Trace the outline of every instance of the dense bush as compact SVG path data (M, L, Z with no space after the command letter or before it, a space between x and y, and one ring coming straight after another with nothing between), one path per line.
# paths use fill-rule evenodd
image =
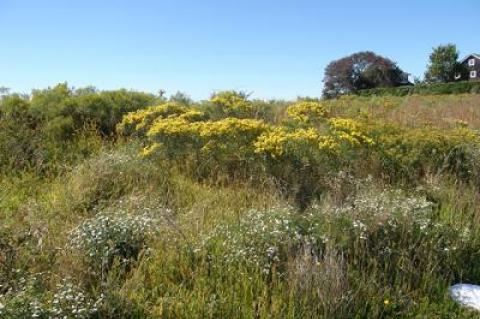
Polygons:
M77 158L84 158L97 150L94 145L101 143L100 139L110 138L114 137L116 125L120 122L124 114L156 103L157 99L154 95L124 90L112 91L98 91L93 88L73 89L64 84L60 84L55 87L43 90L33 90L31 96L23 96L16 94L2 96L0 100L0 149L9 151L0 153L0 168L7 170L37 170L41 172L52 171L61 166L60 163L72 163ZM65 152L65 148L69 149L71 153Z
M137 259L140 252L147 247L147 239L155 234L157 230L158 224L154 217L146 215L140 215L134 216L126 214L105 214L99 213L93 218L85 221L72 230L70 237L70 248L82 254L90 270L103 278L110 269L115 261L127 269L131 262Z
M224 118L229 117L244 118L248 118L253 116L253 106L252 102L248 99L248 95L242 92L232 91L224 91L212 95L210 100L211 106L208 110L213 118Z
M435 174L441 170L450 170L454 173L467 177L468 173L471 169L466 158L469 155L463 151L462 147L470 145L472 148L478 141L478 137L472 131L458 130L449 132L430 130L428 133L420 130L413 130L388 138L384 139L382 155L387 166L391 163L395 166L394 171L407 173L412 172L425 173L425 171L432 170Z
M145 156L154 157L173 161L197 177L217 177L219 172L237 180L259 179L255 172L263 171L274 177L287 196L294 195L302 208L315 196L319 193L316 185L329 171L336 170L356 157L356 150L367 147L373 141L361 131L359 122L349 119L325 119L326 111L323 105L314 101L302 101L287 108L286 113L285 125L277 126L269 125L262 120L230 117L213 120L205 120L202 113L197 110L170 103L127 114L118 127L120 133L128 135L134 134L141 137L147 145L141 153ZM220 109L228 105L229 110L244 110L250 105L250 101L228 93Z
M432 94L436 95L443 94L451 94L474 93L480 93L480 82L474 81L461 81L463 82L441 83L418 84L411 86L404 86L393 88L379 88L355 91L355 94L361 96L380 96L384 95L403 96L414 94Z
M168 171L159 171L156 173L152 173L158 166L149 161L139 157L129 149L120 149L116 151L105 151L84 161L69 172L64 177L66 181L54 186L54 190L60 192L66 192L60 205L61 209L66 209L78 212L89 212L100 207L105 203L113 199L118 199L140 187L148 183L156 183L156 187L159 188L165 183L168 177Z
M41 129L33 117L29 112L29 104L26 99L18 95L12 95L0 99L0 147L3 151L0 154L0 167L6 169L10 168L19 170L38 165L43 162L47 154L47 148L40 133Z
M326 116L327 112L324 105L318 102L312 101L301 101L288 107L286 110L287 117L292 120L296 121L300 123L311 124L318 124L322 122Z
M188 108L172 102L168 103L127 114L118 126L118 130L121 134L139 136L146 140L146 146L141 153L145 156L154 156L175 161L179 165L192 171L198 177L202 177L206 174L212 176L219 172L234 176L240 174L244 176L251 165L254 153L253 142L269 126L263 121L250 118L224 117L220 116L217 120L211 120L215 112L208 109L209 115L192 107ZM230 112L243 115L250 110L251 102L231 92L228 92L213 96L212 103L217 106L221 114L226 115Z
M27 279L23 278L21 284L15 289L10 291L0 299L0 317L8 319L35 318L44 319L42 318L56 319L71 318L86 319L91 318L97 314L100 306L103 301L101 297L95 299L87 295L85 291L65 278L57 285L52 294L43 294L42 288L41 274Z
M282 260L285 261L291 249L295 249L295 246L301 243L302 237L296 224L294 217L294 213L292 209L280 207L265 211L252 210L245 214L239 222L232 225L226 224L222 224L215 227L213 231L203 238L196 250L198 252L204 249L214 249L215 245L221 244L222 254L215 253L213 257L221 259L221 264L232 264L243 263L248 267L259 268L268 274L271 269L272 265Z
M137 110L156 103L157 99L154 95L145 93L124 90L112 91L98 91L94 88L80 89L75 90L68 87L67 84L60 84L54 87L44 90L34 90L31 96L30 103L31 113L38 122L44 122L48 123L53 120L61 121L64 124L62 130L69 130L74 132L82 129L87 125L92 125L97 128L98 132L104 136L111 136L115 131L116 124L121 121L123 115L129 112Z
M255 171L273 177L286 196L293 196L303 210L313 198L321 194L327 178L333 172L349 169L367 162L379 168L376 174L398 180L413 180L428 173L452 173L465 180L472 180L478 176L475 151L479 138L476 132L465 127L458 127L445 130L425 128L405 129L366 118L355 119L327 117L327 108L333 104L313 101L301 101L288 107L282 124L272 125L260 120L240 118L221 118L217 120L207 120L204 114L196 109L169 103L145 110L129 113L119 125L120 133L140 135L146 145L141 154L147 156L170 160L183 167L194 176L203 178L217 176L219 171L235 179L247 180L260 177ZM245 99L229 99L229 108L236 110L251 104ZM391 102L386 100L376 102L386 105Z

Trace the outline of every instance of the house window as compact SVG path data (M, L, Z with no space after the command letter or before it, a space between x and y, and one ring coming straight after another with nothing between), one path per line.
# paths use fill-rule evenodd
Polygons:
M476 75L477 77L476 71L470 71L470 78L476 78Z
M469 59L468 61L468 65L470 66L474 66L475 64L475 59L471 58L473 59Z

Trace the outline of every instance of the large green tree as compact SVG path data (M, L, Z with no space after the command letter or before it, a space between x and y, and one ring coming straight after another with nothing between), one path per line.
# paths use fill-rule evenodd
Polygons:
M455 76L459 74L462 79L464 77L466 70L458 61L459 55L456 45L452 44L448 44L444 45L441 45L433 49L433 50L429 57L429 62L425 76L425 81L431 83L446 83L455 81Z
M389 59L369 51L355 53L346 57L333 61L325 69L323 96L328 97L332 97L353 92L360 90L381 87L393 87L402 85L408 83L407 74L400 69L396 63Z

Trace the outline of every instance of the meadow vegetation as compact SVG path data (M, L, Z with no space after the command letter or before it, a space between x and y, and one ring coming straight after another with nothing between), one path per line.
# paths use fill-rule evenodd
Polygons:
M229 91L214 93L209 100L196 102L179 93L169 98L126 90L102 92L92 88L74 89L63 84L25 96L9 93L0 99L0 318L431 318L471 318L479 315L454 303L448 295L448 286L459 282L480 283L480 225L480 134L479 95L344 96L327 100L299 98L295 101L268 101L252 99L242 92Z

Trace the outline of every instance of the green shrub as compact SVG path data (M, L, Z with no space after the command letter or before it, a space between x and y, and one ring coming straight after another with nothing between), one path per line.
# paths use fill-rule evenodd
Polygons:
M218 263L226 267L229 264L243 263L248 267L258 268L267 273L270 271L272 266L281 261L285 261L291 249L300 244L301 237L295 224L295 220L293 210L288 208L274 208L267 211L252 210L245 214L239 222L234 224L224 224L219 225L209 234L201 242L198 250L207 249L214 249L215 253L219 253L214 246L220 244L222 252L217 256L211 256L222 258Z
M474 180L478 178L478 166L476 162L478 158L477 146L479 137L475 131L464 128L442 130L431 128L402 130L398 128L386 126L370 135L376 136L374 149L383 167L383 172L392 176L414 180L428 173L438 174L449 172L464 180Z
M9 291L6 295L0 296L0 317L7 319L40 318L59 319L67 318L88 319L97 314L98 309L102 302L102 298L93 298L87 295L85 291L67 279L63 279L51 293L45 293L45 288L42 284L41 276L37 275L26 279L24 277L19 286L14 289Z
M404 96L414 94L424 94L422 95L432 94L436 95L441 94L451 94L474 93L478 93L480 89L480 82L472 81L464 81L460 82L427 84L417 84L413 86L405 86L393 88L379 88L364 90L359 90L354 94L361 96L381 96L385 95Z
M206 112L214 119L218 119L231 117L240 118L252 118L254 113L253 112L253 103L248 99L248 95L244 92L230 91L222 91L212 95L206 108Z
M60 84L54 87L43 90L33 90L31 97L14 94L3 96L0 101L0 148L9 151L0 153L0 168L16 172L28 170L37 171L44 174L49 173L58 173L58 168L64 165L72 164L72 159L86 157L96 150L87 150L81 147L88 139L94 140L93 132L99 138L114 138L116 126L121 120L124 114L155 104L157 98L150 94L125 90L111 91L98 91L92 88L73 90L65 84Z
M155 104L156 100L155 96L145 93L124 90L110 91L98 91L93 88L88 90L82 89L73 90L64 83L45 90L34 90L30 101L31 107L31 113L39 123L49 122L54 120L63 122L63 118L69 119L73 131L78 131L89 125L94 125L103 136L112 136L115 132L116 125L121 121L123 115L129 112L150 106Z
M70 232L69 248L77 251L83 254L84 259L91 271L99 276L104 280L104 277L111 268L115 261L119 262L121 268L128 268L132 261L136 260L141 251L147 247L147 239L151 238L156 233L158 226L158 221L153 217L146 214L142 215L114 214L105 214L99 213L93 218L84 221Z
M55 196L60 206L56 209L79 212L89 212L125 195L130 193L140 187L146 187L148 184L152 187L162 187L166 182L168 178L168 170L164 170L158 169L158 164L150 162L150 160L139 157L128 149L121 149L117 151L104 151L78 165L64 177L59 180L54 186L51 196ZM57 196L60 192L61 196Z

